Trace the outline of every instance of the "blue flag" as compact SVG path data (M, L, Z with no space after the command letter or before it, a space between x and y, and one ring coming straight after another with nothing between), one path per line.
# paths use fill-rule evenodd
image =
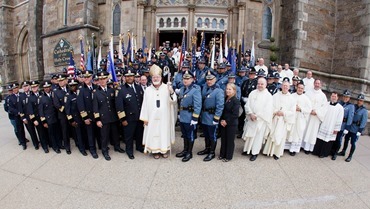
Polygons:
M236 73L236 56L235 51L237 51L233 49L231 55L232 53L231 60L231 69L233 74L235 75Z
M203 33L201 43L201 58L204 58L205 52L205 35L203 31L202 35Z
M92 54L89 50L88 55L87 59L88 57L87 62L87 70L92 72L93 70L93 63L92 58Z
M196 55L196 44L193 44L192 51L192 71L195 72L196 70L196 58L197 60Z
M147 48L146 39L145 35L143 38L142 45L143 55L146 57L147 56L145 52L145 48Z
M131 58L131 39L129 35L128 45L127 48L127 52L128 62L132 61Z

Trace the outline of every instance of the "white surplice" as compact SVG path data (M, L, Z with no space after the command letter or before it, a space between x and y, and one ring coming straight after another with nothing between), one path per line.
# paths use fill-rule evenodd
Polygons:
M321 124L318 133L317 138L327 142L336 140L336 134L332 133L335 131L339 132L340 131L343 120L344 112L343 106L338 103L335 105L331 105L328 102L327 107L327 112L325 116L325 118Z

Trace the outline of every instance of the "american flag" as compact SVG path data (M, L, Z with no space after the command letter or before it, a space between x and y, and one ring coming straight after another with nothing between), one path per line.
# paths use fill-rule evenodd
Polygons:
M82 71L85 71L85 65L84 54L84 50L83 43L82 39L80 40L81 52L80 67Z
M203 31L202 33L201 48L201 57L204 58L205 50L205 35Z
M109 46L109 52L107 56L107 62L108 60L107 67L108 71L111 75L112 80L115 82L117 82L117 76L116 76L114 64L113 59L113 36L111 36L111 38Z
M71 50L70 57L70 63L67 69L67 74L70 75L75 75L75 64L72 54L73 56L73 52Z
M183 30L183 32L182 45L181 43L182 48L180 56L179 64L178 69L181 69L181 66L185 56L186 48L186 39L185 30Z

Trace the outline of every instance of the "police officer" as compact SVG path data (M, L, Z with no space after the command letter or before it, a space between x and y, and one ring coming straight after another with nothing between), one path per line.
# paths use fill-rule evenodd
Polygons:
M217 84L221 87L225 86L226 87L227 82L228 84L228 76L229 72L227 71L226 70L226 65L222 63L222 65L221 63L217 70L218 71L216 84Z
M20 97L19 90L19 85L18 83L14 83L13 85L12 83L13 94L9 96L7 104L8 108L8 114L12 116L10 117L14 117L15 124L16 130L15 132L19 142L19 145L22 145L23 149L23 150L27 149L25 134L23 123L20 115L19 108Z
M183 77L184 73L188 71L190 67L189 62L185 61L182 64L181 71L176 74L174 78L172 83L174 91L175 91L177 95L179 94L180 90L183 85Z
M247 68L243 66L242 66L240 70L237 71L236 79L235 84L240 88L242 85L244 81L248 79L246 76Z
M62 149L65 148L67 154L71 154L70 140L69 135L69 126L65 112L65 103L64 99L65 95L68 91L67 84L68 83L67 76L59 73L58 77L59 87L53 90L53 103L58 113L58 118L60 127L59 132L61 131L61 135L63 140L64 146L61 144L57 145Z
M183 85L180 89L179 94L179 104L180 126L184 142L184 148L182 152L176 154L176 157L182 158L182 161L185 162L189 161L192 157L192 152L194 141L196 138L196 128L201 110L202 105L201 88L194 83L194 76L188 69L183 75Z
M59 87L58 76L58 74L52 74L51 76L52 90L53 90Z
M107 84L109 72L103 71L99 73L99 87L93 91L93 108L94 116L96 123L97 127L100 128L102 148L102 153L104 157L107 161L111 160L108 151L108 144L111 135L114 147L114 151L124 153L124 150L121 149L119 144L117 123L118 119L115 107L115 93L114 89L108 87Z
M343 100L338 103L343 106L344 110L344 113L343 120L340 131L337 133L336 140L333 145L332 150L332 160L336 160L337 156L337 152L338 152L342 142L342 137L347 134L348 134L348 130L349 130L352 123L355 110L355 106L350 102L350 98L351 94L349 90L345 90L343 94Z
M143 122L139 118L140 115L144 92L140 85L136 84L134 81L135 72L129 69L125 72L124 76L126 77L126 84L119 87L116 91L116 96L115 103L118 117L123 127L123 131L125 139L126 147L126 152L129 158L130 159L134 159L133 148L133 141L136 140L136 150L140 152L144 151L142 143L144 127L143 129Z
M201 119L203 127L203 130L205 138L205 149L197 153L199 155L203 155L207 154L203 161L208 161L212 160L215 156L215 152L217 141L216 135L220 117L222 113L224 105L224 93L220 87L216 83L216 77L215 73L209 70L206 77L206 85L202 90L202 112Z
M281 83L279 82L280 78L281 78L279 73L277 72L275 73L274 74L274 83L276 87L276 88L278 92L281 88Z
M79 91L77 93L77 106L84 125L87 135L88 146L90 153L94 159L98 158L96 150L96 143L98 140L100 145L100 135L99 130L96 126L94 121L93 108L93 101L92 94L93 90L98 87L92 83L92 74L88 71L83 71L81 76L84 76L84 83L79 87Z
M51 144L54 151L59 154L61 153L60 149L61 141L62 140L60 136L58 131L59 127L58 124L57 111L53 104L52 94L51 89L51 83L47 81L45 81L43 85L44 92L43 94L39 96L39 104L38 108L40 119L44 128L46 128L48 132L49 138L50 138L52 143Z
M338 155L343 156L345 155L346 150L348 146L349 141L351 141L351 147L349 155L346 159L345 162L350 162L352 158L354 152L356 148L356 143L361 135L366 125L368 117L368 111L364 105L364 98L365 100L364 94L360 94L357 98L357 103L355 106L355 111L352 124L349 128L347 135L346 133L343 149ZM346 130L342 131L345 132Z
M40 149L39 148L39 141L34 124L31 121L29 117L30 113L28 111L27 107L29 99L30 93L30 82L28 81L24 81L23 83L22 81L22 86L23 92L21 93L19 93L19 110L22 121L26 128L28 132L31 137L32 142L36 150Z
M273 74L268 74L267 79L267 87L266 87L269 92L273 95L277 92L277 90L276 86L274 82L274 78L275 78Z
M207 73L209 69L206 65L206 62L204 58L200 58L198 61L198 68L197 68L195 73L196 80L196 84L202 88L205 84L206 83L206 79L205 78Z
M9 112L8 103L9 105L9 98L13 93L12 85L7 85L6 87L8 91L8 95L4 98L4 110L8 113L8 117L12 126L13 126L13 129L16 136L18 138L17 128L16 127L15 116Z

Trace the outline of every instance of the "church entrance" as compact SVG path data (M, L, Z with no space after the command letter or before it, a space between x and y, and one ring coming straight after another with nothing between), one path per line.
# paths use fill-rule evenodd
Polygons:
M172 49L174 43L178 45L181 45L183 34L181 30L177 30L173 31L159 31L159 41L158 46L160 46L171 47Z

